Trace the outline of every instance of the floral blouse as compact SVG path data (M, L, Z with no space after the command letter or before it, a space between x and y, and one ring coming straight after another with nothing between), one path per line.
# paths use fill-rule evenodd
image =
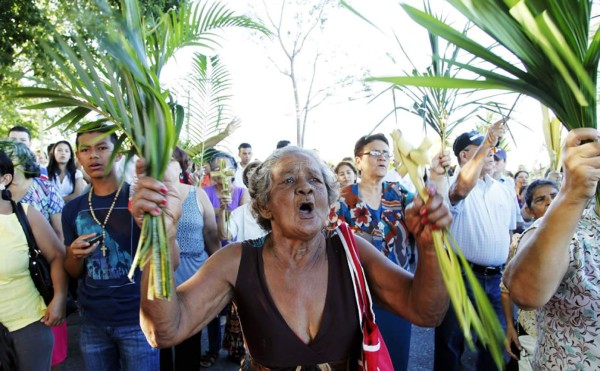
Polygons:
M355 234L361 232L372 236L374 246L396 264L408 269L410 255L409 242L409 233L406 227L404 218L405 208L412 200L414 195L405 189L399 182L383 182L381 204L378 210L371 209L359 196L358 184L354 184L344 187L339 198L330 211L329 216L330 227L333 228L343 222L347 223Z
M25 195L21 200L22 203L30 204L43 214L47 221L50 221L50 216L61 213L64 206L64 202L58 190L51 181L40 178L32 178L33 181L29 189Z
M538 330L537 346L534 356L534 369L561 370L600 370L600 219L591 205L583 213L570 244L570 261L567 271L554 296L542 307L536 311Z
M518 323L522 326L526 333L534 338L537 336L537 332L535 310L529 311L518 309L517 315L517 319ZM511 244L509 248L509 254L506 262L506 266L513 259L516 254L521 238L525 233L521 234L514 234L512 238ZM500 286L500 290L505 293L509 293L509 291L501 279ZM532 231L537 225L537 224L526 230L526 232ZM520 333L517 335L526 335Z

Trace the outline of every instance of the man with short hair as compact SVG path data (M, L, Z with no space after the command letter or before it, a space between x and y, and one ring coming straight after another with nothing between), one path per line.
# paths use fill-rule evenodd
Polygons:
M276 145L276 149L284 148L285 147L291 144L292 143L288 140L279 140Z
M246 188L246 186L243 181L243 172L247 164L250 163L253 154L251 145L247 143L241 143L238 147L238 155L240 159L234 178L235 185L239 187Z
M507 154L506 150L502 148L497 148L494 153L495 169L492 175L492 177L505 185L510 188L514 190L515 186L514 181L512 177L507 177L505 173L506 168Z
M8 135L9 138L22 143L26 145L27 147L31 148L31 132L26 127L22 126L14 126L9 130Z
M475 276L486 293L501 323L505 326L501 303L500 283L503 266L507 259L511 235L511 231L515 229L517 210L514 200L514 192L491 177L494 167L493 151L499 139L504 134L504 122L500 121L491 126L485 136L476 131L461 134L454 143L453 150L459 161L460 169L449 189L449 198L453 220L450 231L463 252ZM441 325L435 329L435 339L434 370L460 370L460 358L464 349L464 337L453 308L450 307ZM478 343L477 370L495 370L496 368L489 352ZM473 300L471 287L467 287L468 296Z
M33 151L31 148L31 134L30 130L23 126L13 126L8 133L8 138L22 143L26 145L30 149ZM40 178L45 179L43 180L48 180L48 175L46 167L40 165Z
M137 249L140 231L128 210L129 184L119 180L109 161L118 139L114 133L107 135L108 128L101 126L92 130L78 133L76 141L76 157L91 179L91 188L85 193L69 202L63 209L62 220L66 249L65 269L73 278L80 278L78 301L81 309L82 322L80 326L80 345L84 362L87 370L159 370L159 351L149 345L140 327L139 309L141 272L137 268L132 282L127 276ZM85 241L94 237L101 238L95 242ZM120 160L120 154L114 160Z

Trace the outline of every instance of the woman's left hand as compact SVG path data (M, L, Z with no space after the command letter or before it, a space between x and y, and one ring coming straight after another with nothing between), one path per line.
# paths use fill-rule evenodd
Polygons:
M66 314L66 299L55 295L53 299L49 304L46 310L44 315L40 321L45 325L49 327L61 325L65 318Z
M448 208L441 195L437 193L436 188L432 185L427 185L427 191L430 196L426 204L420 197L416 197L413 201L407 208L405 212L407 228L415 237L419 243L432 243L431 231L435 230L440 230L447 227L451 224L452 218Z

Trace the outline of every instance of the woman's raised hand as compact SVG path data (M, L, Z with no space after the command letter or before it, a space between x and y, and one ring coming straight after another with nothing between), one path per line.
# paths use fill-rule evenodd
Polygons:
M137 187L132 199L131 213L137 224L141 227L144 214L148 213L152 215L157 216L164 212L166 218L166 226L168 231L172 232L181 214L181 207L182 201L181 197L175 188L171 180L165 179L161 182L146 175L146 161L140 158L136 163L136 171L138 179L137 183Z
M561 192L575 201L586 201L595 195L597 185L600 178L600 131L590 128L578 128L570 131L567 137L563 151L564 156L563 165L565 172L564 186Z
M427 191L430 197L426 203L420 197L416 195L414 200L407 208L405 213L406 219L406 224L408 229L415 237L419 243L433 243L431 235L432 230L439 230L448 227L452 220L452 218L448 208L442 197L433 185L427 185Z

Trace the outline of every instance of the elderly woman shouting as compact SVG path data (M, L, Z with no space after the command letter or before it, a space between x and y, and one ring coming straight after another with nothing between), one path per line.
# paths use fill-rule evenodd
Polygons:
M250 369L315 368L356 369L362 337L351 275L338 231L325 230L330 206L338 197L336 177L314 152L295 147L286 147L274 152L257 170L250 184L253 211L257 214L259 223L270 234L260 239L231 244L215 253L195 275L177 288L176 294L171 301L141 299L142 326L151 344L162 347L177 344L201 329L232 299L237 306L248 352L245 365ZM364 239L357 237L358 252L374 301L420 326L433 326L440 322L447 308L448 300L436 260L431 234L432 228L444 228L450 223L451 217L440 196L433 193L426 205L419 198L406 208L407 227L416 236L420 259L414 276L392 263ZM144 171L142 161L137 168L140 177L138 192L134 197L132 213L137 216L145 212L157 215L163 212L167 215L167 223L175 223L180 210L179 201L168 182L162 183L142 175ZM147 292L148 270L143 271L142 293ZM175 234L171 232L170 245L176 250Z

